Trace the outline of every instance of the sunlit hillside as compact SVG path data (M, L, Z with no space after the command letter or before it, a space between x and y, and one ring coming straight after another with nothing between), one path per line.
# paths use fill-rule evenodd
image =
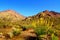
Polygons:
M16 14L16 12L8 11L0 12L0 40L60 40L60 13L52 11L45 10L45 11L39 13L35 15L27 17L21 16L23 15Z

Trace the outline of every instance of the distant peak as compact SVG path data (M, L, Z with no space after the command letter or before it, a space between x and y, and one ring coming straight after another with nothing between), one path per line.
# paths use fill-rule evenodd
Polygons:
M44 10L46 11L42 11L45 12L50 12L48 10Z

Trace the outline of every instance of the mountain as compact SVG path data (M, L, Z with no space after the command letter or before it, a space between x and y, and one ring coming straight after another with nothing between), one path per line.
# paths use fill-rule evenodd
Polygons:
M46 10L44 11L39 13L31 17L37 17L37 18L41 16L41 15L45 17L49 16L52 17L60 17L60 13L54 11L50 11Z
M52 40L58 40L60 38L60 13L54 11L48 11L48 10L46 10L35 15L32 16L30 16L24 19L24 20L22 20L21 25L23 25L23 27L27 28L28 29L28 28L33 28L37 34L37 35L41 35L40 37L43 36L43 38L46 38L46 40L49 40L49 38L48 38L50 34L50 37L51 37L50 40L51 40L51 38L53 38L53 37L51 37L51 36L55 36L57 38ZM46 37L47 36L47 37ZM57 36L57 37L56 36ZM40 40L41 40L41 39ZM43 40L43 39L42 40Z
M54 20L60 19L60 13L54 11L48 11L48 10L45 10L45 11L38 13L39 14L33 15L33 16L26 17L23 21L28 21L27 24L30 24L30 22L35 21L35 22L39 20L39 21L44 20L45 21L45 20L47 21L47 20L53 20L54 19ZM40 20L40 19L42 19ZM28 23L29 22L29 23Z
M60 13L52 11L51 11L46 10L42 12L49 16L54 17L60 17Z
M0 14L0 18L6 18L10 20L10 19L14 21L18 20L22 20L25 19L25 16L23 16L20 14L12 10L4 10L6 11L1 11Z
M59 40L60 38L60 13L54 11L50 11L46 10L38 13L38 14L32 16L26 17L25 17L21 15L20 15L14 11L12 10L8 10L0 12L0 31L1 37L0 38L3 38L1 40L3 39L6 40L4 39L9 40L21 40L19 39L24 40ZM2 37L3 35L5 38L5 39ZM13 21L13 22L12 23L12 21Z

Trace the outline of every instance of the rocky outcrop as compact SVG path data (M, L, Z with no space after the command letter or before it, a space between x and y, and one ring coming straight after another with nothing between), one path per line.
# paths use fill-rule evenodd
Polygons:
M28 29L26 30L22 32L21 31L20 37L24 38L22 39L31 40L36 40L37 38L37 36L33 29Z

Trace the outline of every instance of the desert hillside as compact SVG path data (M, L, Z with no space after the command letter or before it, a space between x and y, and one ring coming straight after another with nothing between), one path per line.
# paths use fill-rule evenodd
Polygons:
M60 40L60 13L58 12L45 10L45 11L38 13L37 14L32 16L26 17L12 10L8 10L0 12L0 40Z
M1 11L0 14L0 18L7 18L8 20L12 20L13 21L25 19L25 16L23 16L20 14L12 10L4 10L6 11Z

